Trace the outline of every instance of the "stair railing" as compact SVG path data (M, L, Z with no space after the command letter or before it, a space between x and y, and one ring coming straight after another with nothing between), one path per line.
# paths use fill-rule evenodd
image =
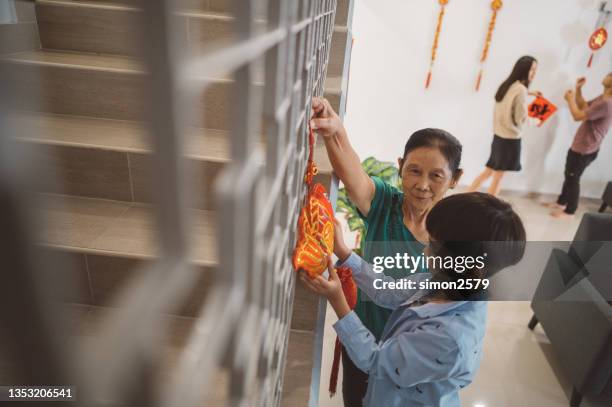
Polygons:
M294 293L295 277L291 263L299 209L305 193L303 179L308 153L307 138L312 96L322 96L334 23L336 0L268 0L265 12L266 30L259 30L259 0L234 0L234 40L191 61L183 60L173 18L173 0L148 0L139 2L143 12L144 56L148 97L148 128L154 151L152 162L157 194L156 217L160 255L145 273L124 289L118 303L122 314L105 322L100 341L82 353L68 352L61 344L61 335L53 326L57 315L45 300L42 273L47 269L32 252L37 228L35 198L26 193L34 182L27 162L11 159L18 153L16 147L1 137L0 198L2 234L11 238L10 255L3 264L2 309L8 323L9 346L17 362L29 354L47 363L39 372L22 372L23 382L75 383L78 389L77 405L107 405L121 401L133 406L202 406L202 395L211 385L212 373L222 370L229 372L229 405L278 406L281 400ZM226 74L233 76L230 138L231 162L224 169L216 186L219 268L172 380L160 388L153 374L160 358L162 335L167 329L159 315L178 307L197 277L197 271L188 264L190 221L188 179L182 154L185 130L196 99L209 86L205 78ZM9 112L11 94L0 94L0 124L3 135L11 132ZM263 85L257 71L260 61L266 62ZM262 147L261 128L265 136ZM10 314L18 308L21 314Z

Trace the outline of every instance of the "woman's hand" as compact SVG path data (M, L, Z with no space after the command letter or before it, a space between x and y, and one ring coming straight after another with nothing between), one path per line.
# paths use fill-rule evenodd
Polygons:
M311 291L324 297L327 299L339 318L341 318L350 312L350 307L349 307L343 292L341 283L336 271L333 266L331 255L328 259L328 267L329 277L327 280L320 275L313 279L310 279L306 273L300 270L299 278L304 285Z
M533 91L529 92L529 95L536 97L540 97L543 96L542 92L538 91Z
M340 262L344 262L348 258L352 252L348 247L345 242L343 236L342 226L339 220L334 217L334 254L339 258Z
M325 139L332 138L340 132L344 132L344 127L339 117L326 99L314 97L312 100L312 118L310 122L312 129L314 130Z

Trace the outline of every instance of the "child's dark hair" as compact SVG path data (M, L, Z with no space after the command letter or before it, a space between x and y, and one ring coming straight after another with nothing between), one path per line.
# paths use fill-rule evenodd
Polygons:
M412 151L422 147L429 147L438 149L448 162L451 171L454 177L460 173L460 167L462 151L462 146L458 139L445 130L433 128L426 128L417 131L412 134L406 143L404 151L403 158L405 160L407 155Z
M431 210L426 220L426 227L431 239L431 248L435 256L449 256L455 258L462 256L481 256L486 253L485 267L480 269L476 268L460 273L453 269L438 269L434 279L441 281L457 281L463 279L486 278L504 268L519 262L523 256L525 249L526 234L522 221L509 204L488 194L476 192L452 195L439 201ZM444 291L447 298L454 300L474 298L482 289L474 290L448 290Z

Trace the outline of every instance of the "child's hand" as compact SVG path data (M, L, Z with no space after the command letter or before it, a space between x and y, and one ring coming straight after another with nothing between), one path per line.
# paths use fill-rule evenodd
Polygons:
M310 279L306 273L302 271L299 274L299 278L302 282L309 290L326 298L331 304L339 318L349 313L350 309L343 292L340 280L334 267L330 256L328 259L328 265L329 277L327 280L320 275L313 279Z
M344 240L343 235L341 223L338 219L334 217L334 253L342 263L349 257L352 252L352 250L348 248Z
M331 300L336 299L343 294L340 280L332 263L331 257L328 257L328 264L329 278L327 279L320 275L313 279L312 279L304 272L299 272L299 277L302 282L309 290L326 298L331 301Z

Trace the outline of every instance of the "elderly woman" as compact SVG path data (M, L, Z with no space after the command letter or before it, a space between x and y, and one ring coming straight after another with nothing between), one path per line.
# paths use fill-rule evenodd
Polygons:
M448 132L438 129L423 129L412 134L406 143L402 156L398 159L399 171L402 182L401 191L378 178L368 176L361 166L361 161L349 142L348 136L338 116L325 99L314 98L312 102L313 116L310 126L323 138L334 172L343 183L350 199L354 203L366 225L366 230L363 257L365 261L372 263L375 256L393 256L398 252L396 244L400 242L412 242L408 251L421 251L429 239L425 221L431 208L444 197L449 188L454 188L462 174L460 167L462 147L459 141ZM343 352L343 395L345 406L360 406L367 389L367 375L357 368L347 354ZM367 328L378 340L392 311L379 306L370 300L365 293L359 290L355 313ZM405 270L388 270L384 273L398 279L407 276Z

